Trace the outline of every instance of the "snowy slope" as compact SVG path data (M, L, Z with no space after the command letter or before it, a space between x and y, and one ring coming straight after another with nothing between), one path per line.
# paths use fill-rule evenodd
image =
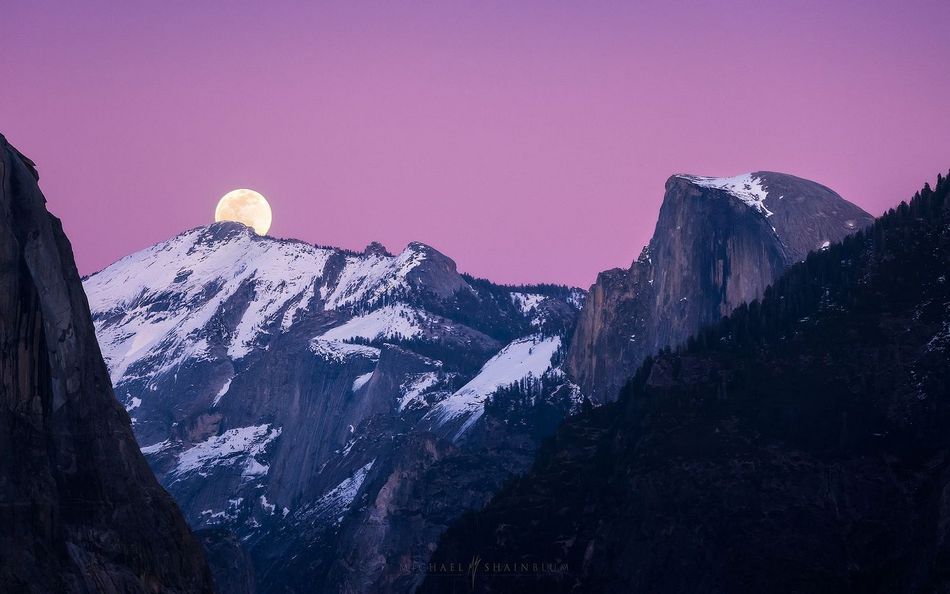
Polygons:
M374 460L355 470L354 474L331 489L300 515L304 517L328 518L335 523L339 523L339 516L348 509L355 499L367 475L372 468Z
M405 380L400 385L400 396L397 408L401 411L414 402L418 401L425 392L438 384L439 376L436 372L425 372L407 375Z
M434 407L426 416L440 426L460 417L466 417L461 427L455 435L454 439L461 437L481 416L484 411L484 401L492 394L499 389L529 377L538 378L551 368L551 359L562 343L560 337L542 337L538 335L522 338L509 344L487 362L474 378L457 391Z
M267 474L268 467L255 458L264 452L266 446L280 435L282 429L265 425L242 427L228 430L221 435L211 437L178 454L177 465L171 474L179 476L194 472L204 475L207 468L222 465L242 464L242 474L246 477Z
M422 244L411 244L402 253L395 257L373 254L347 257L345 267L338 280L326 298L326 307L331 309L380 298L393 291L407 286L407 275L426 259L425 251L417 248Z
M308 311L344 308L412 289L406 276L426 259L432 248L416 243L397 256L378 255L347 255L336 249L318 248L302 242L261 237L235 223L221 223L192 230L128 256L83 281L93 314L100 346L116 386L133 379L152 379L181 366L186 361L212 357L208 331L236 308L241 316L226 333L226 353L231 360L239 361L273 334L287 331ZM394 307L373 314L359 326L338 330L333 338L365 336L375 327L382 327L376 336L391 337L396 331L411 336L414 328L405 314L410 309ZM326 271L331 257L342 261L342 268L333 279ZM145 393L128 394L126 405Z
M229 356L239 358L248 352L256 332L266 320L292 301L299 301L322 274L330 252L297 242L261 241L248 232L233 232L223 240L212 241L213 228L197 228L125 258L85 280L84 287L94 314L100 345L113 378L124 378L134 364L160 352L159 360L150 362L149 373L170 369L188 357L199 357L206 354L208 345L196 335L243 285L250 284L255 293L235 330L229 349Z
M342 341L360 338L371 340L396 337L411 338L422 334L429 317L425 312L401 303L386 306L363 315L352 318L343 324L324 333L319 337L325 340L338 340Z

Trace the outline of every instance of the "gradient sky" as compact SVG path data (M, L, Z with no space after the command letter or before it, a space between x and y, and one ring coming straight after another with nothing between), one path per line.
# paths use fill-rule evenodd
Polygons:
M667 176L677 171L724 176L766 168L818 180L877 216L950 167L950 48L947 44L950 2L738 2L401 2L163 2L4 2L0 22L0 133L37 162L50 210L62 218L83 274L193 226L210 223L217 199L231 188L252 187L269 198L275 215L270 234L357 249L376 239L398 252L410 239L429 243L456 260L461 270L502 282L547 281L589 286L598 271L631 263L652 233Z

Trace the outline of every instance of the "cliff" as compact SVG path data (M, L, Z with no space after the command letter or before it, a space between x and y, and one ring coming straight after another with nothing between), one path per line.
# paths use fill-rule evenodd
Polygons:
M33 164L0 137L0 370L0 519L0 588L7 592L148 593L212 592L212 581L203 553L171 498L157 483L133 437L128 416L114 397L109 376L98 347L88 307L69 244L57 219L47 213Z
M597 403L614 400L625 382L645 358L667 347L677 346L702 327L714 323L740 305L756 298L791 265L802 260L810 250L819 250L872 222L870 215L820 184L785 174L758 172L730 178L710 178L677 174L669 178L653 238L628 270L615 269L601 273L590 291L567 356L566 367L584 393Z

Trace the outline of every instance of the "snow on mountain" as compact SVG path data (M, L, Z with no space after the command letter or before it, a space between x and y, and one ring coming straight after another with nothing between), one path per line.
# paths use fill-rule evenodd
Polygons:
M354 357L360 357L377 360L381 351L377 348L355 344L346 343L338 340L327 340L317 337L310 342L310 348L311 352L327 361L343 362L349 358Z
M529 314L545 299L544 295L533 293L514 292L510 294L512 302L525 314Z
M172 445L170 440L165 440L148 446L144 446L140 448L141 452L146 455L153 455L161 452L171 447Z
M439 375L435 372L424 372L407 376L407 378L400 386L400 397L398 405L398 409L401 411L418 399L428 390L437 384L439 380Z
M213 436L195 445L178 455L177 464L171 474L181 476L195 471L204 476L203 471L205 467L243 463L243 476L255 476L267 473L268 467L255 458L263 453L267 445L282 433L279 427L271 429L268 424L254 426L233 428L220 435Z
M582 309L586 300L587 294L584 290L574 288L570 290L567 302L578 311Z
M228 378L222 386L216 395L212 403L212 406L216 406L220 401L223 396L226 395L230 387L233 378Z
M337 340L342 341L360 338L368 340L389 339L396 337L411 338L422 334L424 327L429 317L424 312L401 303L383 307L353 318L341 325L333 328L318 337L324 340Z
M152 376L157 368L168 371L187 359L207 355L209 345L197 336L241 290L249 294L241 316L231 333L226 354L235 361L249 354L260 335L276 324L283 332L292 326L295 318L319 300L325 309L335 309L378 298L407 287L407 275L427 258L427 246L412 244L396 257L377 254L345 256L343 267L335 281L324 277L327 263L337 251L300 242L259 237L241 226L225 223L195 229L131 255L87 278L83 284L96 316L97 333L104 356L115 379L129 377L132 366L147 361Z
M345 267L333 289L326 298L326 308L333 309L363 301L371 301L407 285L407 275L427 258L424 250L418 248L424 244L412 243L402 253L395 257L378 254L368 254L347 257Z
M353 380L352 385L352 391L356 392L368 382L371 378L374 372L368 372L357 377Z
M85 280L84 287L93 310L101 348L113 378L125 378L136 363L148 361L148 373L171 369L183 360L207 354L208 344L197 335L242 287L249 286L254 293L232 335L228 349L230 358L238 359L247 354L257 333L272 316L292 302L301 300L322 275L331 251L296 242L277 241L258 238L248 229L231 225L196 228L169 240L126 257Z
M505 347L485 364L476 376L457 391L436 405L427 415L438 427L460 417L467 417L453 439L457 440L479 419L484 411L484 402L492 394L500 388L530 377L538 378L551 368L551 359L562 343L560 337L545 337L535 335L516 340Z
M356 497L367 475L374 465L375 459L356 470L354 474L331 489L326 493L301 515L308 517L313 516L333 519L338 523L338 516L348 509Z
M770 217L773 213L766 208L765 201L768 195L761 178L752 173L748 173L730 177L711 177L681 174L677 176L703 187L722 190L734 196L750 207L766 217Z

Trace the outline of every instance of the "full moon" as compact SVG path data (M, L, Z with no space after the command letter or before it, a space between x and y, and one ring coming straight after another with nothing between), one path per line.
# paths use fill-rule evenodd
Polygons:
M215 210L215 221L232 221L239 222L253 229L259 235L265 235L271 226L272 220L272 212L270 206L264 196L254 190L246 189L237 189L229 192L220 199Z

